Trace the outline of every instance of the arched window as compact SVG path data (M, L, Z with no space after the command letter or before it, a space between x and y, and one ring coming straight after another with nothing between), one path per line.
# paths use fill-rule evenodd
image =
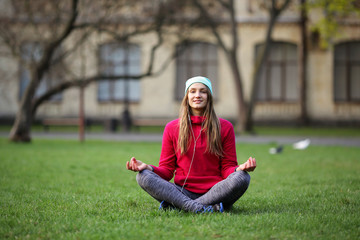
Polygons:
M100 46L99 51L99 73L106 76L130 76L139 75L141 70L140 57L140 47L135 44L127 44L109 43ZM120 78L116 80L103 80L98 82L98 101L102 102L111 101L123 101L136 102L140 100L140 82L138 79L128 78Z
M217 50L217 46L213 44L201 42L194 42L190 43L184 44L177 46L177 50L178 56L176 62L176 81L175 96L177 100L181 100L183 98L184 94L185 83L188 78L200 75L209 78L211 81L214 89L217 89L218 59ZM216 98L217 93L214 90L214 97Z
M270 101L289 102L299 101L299 94L298 81L299 77L298 70L298 60L297 47L295 44L284 42L273 42L271 45L268 57L261 66L259 84L257 91L257 101L264 102ZM255 56L258 56L263 45L264 44L257 44L255 51Z
M334 57L334 100L337 102L360 102L360 41L355 42L347 42L338 44L335 46Z

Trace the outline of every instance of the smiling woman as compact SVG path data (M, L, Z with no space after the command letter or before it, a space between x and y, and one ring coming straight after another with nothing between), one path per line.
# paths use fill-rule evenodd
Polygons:
M250 177L248 173L256 168L256 159L251 157L244 163L238 166L235 145L235 136L233 126L229 121L217 117L213 105L213 92L211 82L208 78L197 76L187 80L185 87L185 95L182 101L179 119L173 120L166 125L163 136L162 149L158 167L146 164L133 157L126 165L128 170L138 172L137 179L139 185L154 198L160 202L160 209L175 208L197 213L223 211L230 208L246 191L250 182ZM174 183L169 182L175 174Z

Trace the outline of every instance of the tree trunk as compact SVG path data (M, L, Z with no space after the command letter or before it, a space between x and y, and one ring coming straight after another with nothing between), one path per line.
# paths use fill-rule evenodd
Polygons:
M252 81L253 85L252 86L250 99L248 107L247 115L246 126L245 130L249 132L253 132L253 112L256 100L257 92L257 90L259 86L259 80L260 72L261 68L268 56L269 51L272 39L271 41L271 35L275 24L276 18L272 13L270 19L270 20L267 31L264 45L255 64L254 69L252 76Z
M236 122L235 128L237 132L242 133L246 130L247 120L247 115L246 104L244 99L243 90L242 80L239 68L238 62L235 51L231 51L228 57L231 66L233 77L235 85L237 101L237 108L238 118Z
M9 137L10 141L17 142L31 142L31 129L33 118L32 105L35 93L37 88L39 84L39 75L37 70L32 69L31 73L31 77L32 81L30 81L29 85L24 93L24 95L21 100L18 112L17 112L14 124L10 132Z
M17 113L14 124L10 132L9 139L14 142L30 142L31 140L31 135L30 133L32 121L32 117L29 116L27 109L23 105L19 111Z
M301 35L300 56L299 72L300 74L299 80L300 96L300 107L301 111L299 119L300 124L304 125L308 125L308 120L306 104L306 77L307 67L306 69L307 63L307 40L306 23L307 19L306 12L305 8L306 0L301 0L301 20L300 24L301 30Z
M276 22L282 11L286 9L290 2L290 0L286 0L283 5L278 8L276 1L272 0L272 5L270 11L270 18L266 34L264 46L262 50L259 58L256 63L253 74L252 79L252 84L253 82L250 99L248 106L246 131L253 132L253 113L254 107L256 100L257 91L259 83L259 78L261 67L269 54L270 46L272 40L271 38L272 32Z

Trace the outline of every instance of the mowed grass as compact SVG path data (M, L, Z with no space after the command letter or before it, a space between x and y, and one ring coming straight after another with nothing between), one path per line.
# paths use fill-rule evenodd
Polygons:
M355 126L339 127L317 126L308 126L304 127L300 126L254 126L254 133L241 133L247 135L251 135L255 134L259 136L293 136L316 137L345 137L356 138L360 137L360 128ZM133 126L131 130L132 133L143 133L141 134L155 133L162 134L165 126L145 126L137 127ZM48 128L48 133L78 133L78 127L74 126L52 126ZM88 133L96 133L107 132L106 128L103 125L95 124L90 127L84 129ZM31 129L33 133L44 133L46 132L43 126L39 124L34 124ZM7 134L10 132L11 126L9 125L0 125L0 133L2 132ZM122 132L121 124L120 126L119 124L115 132L120 133Z
M151 164L157 164L161 147L160 143L144 143L89 141L82 144L76 141L46 140L34 140L32 144L14 144L0 138L0 239L239 239L360 239L360 148L312 146L302 151L286 146L282 154L272 156L268 152L270 145L237 144L239 161L244 161L250 156L256 157L258 164L256 171L251 173L252 179L248 190L230 212L203 215L176 211L159 211L157 202L145 193L137 184L135 178L136 174L125 169L125 163L132 155Z

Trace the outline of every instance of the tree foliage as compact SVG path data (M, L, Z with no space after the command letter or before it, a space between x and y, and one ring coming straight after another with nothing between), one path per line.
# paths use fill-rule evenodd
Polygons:
M319 33L320 37L320 47L324 49L328 47L334 37L338 36L339 32L339 25L343 23L352 23L354 18L355 19L359 20L360 14L360 0L314 0L306 2L305 8L309 11L314 9L318 9L323 12L323 17L316 22L312 26L312 31Z

